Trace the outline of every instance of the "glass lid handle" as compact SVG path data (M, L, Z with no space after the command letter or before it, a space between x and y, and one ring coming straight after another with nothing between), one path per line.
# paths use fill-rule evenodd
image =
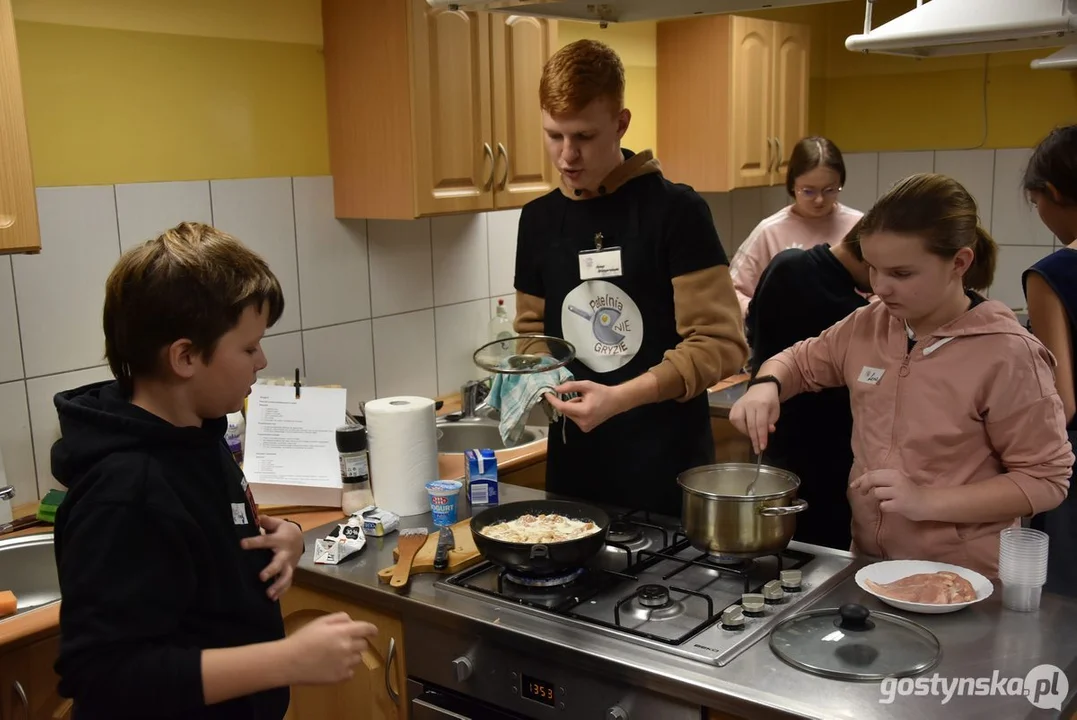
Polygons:
M840 620L835 622L837 626L846 631L858 632L870 630L875 626L869 619L870 611L862 605L854 603L849 603L840 607L839 612Z

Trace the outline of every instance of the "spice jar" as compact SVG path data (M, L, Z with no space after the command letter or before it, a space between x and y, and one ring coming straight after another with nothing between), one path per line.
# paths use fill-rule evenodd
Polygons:
M366 428L357 424L340 426L336 432L336 445L338 449L343 490L342 495L342 510L349 515L374 504L374 500L370 485Z

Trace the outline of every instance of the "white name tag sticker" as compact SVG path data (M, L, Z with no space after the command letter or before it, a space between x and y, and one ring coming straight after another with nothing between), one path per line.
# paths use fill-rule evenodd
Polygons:
M873 385L877 385L883 377L885 371L883 369L864 366L858 378L858 382Z
M239 525L246 525L248 522L245 503L232 503L231 505L234 524Z
M616 247L607 249L594 251L583 251L579 255L580 280L589 280L616 277L620 277L623 271L622 267L621 248Z

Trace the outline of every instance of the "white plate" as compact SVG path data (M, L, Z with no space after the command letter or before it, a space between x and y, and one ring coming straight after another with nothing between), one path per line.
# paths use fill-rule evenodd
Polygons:
M992 582L979 573L963 567L939 562L910 560L895 560L874 563L861 568L855 575L856 582L861 589L887 604L902 610L927 614L940 614L954 612L990 597L994 589ZM934 573L940 571L949 571L961 576L970 582L977 595L977 600L962 603L942 604L910 602L893 599L877 593L867 586L864 579L869 579L876 583L885 584L919 573Z

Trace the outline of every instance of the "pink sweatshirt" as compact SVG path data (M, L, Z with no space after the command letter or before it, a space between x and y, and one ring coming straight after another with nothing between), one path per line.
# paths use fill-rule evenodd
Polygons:
M783 400L801 392L845 385L849 388L854 422L852 441L854 460L849 481L871 470L895 469L921 485L946 486L970 484L1003 474L1025 495L1034 514L1053 509L1065 498L1074 461L1061 402L1053 379L1054 358L1040 342L1023 328L1004 304L988 299L916 343L910 354L904 322L891 316L882 302L862 307L815 338L802 341L772 358L788 369L792 381L782 390ZM960 565L996 578L1000 532L1018 520L975 524L911 521L897 513L881 514L877 499L858 490L851 492L853 552L882 558L932 560Z
M832 212L823 218L806 218L792 211L792 204L760 222L735 253L730 265L730 272L741 307L742 316L746 316L749 303L763 271L776 254L790 248L808 249L822 243L837 244L856 223L863 214L859 211L836 203Z

